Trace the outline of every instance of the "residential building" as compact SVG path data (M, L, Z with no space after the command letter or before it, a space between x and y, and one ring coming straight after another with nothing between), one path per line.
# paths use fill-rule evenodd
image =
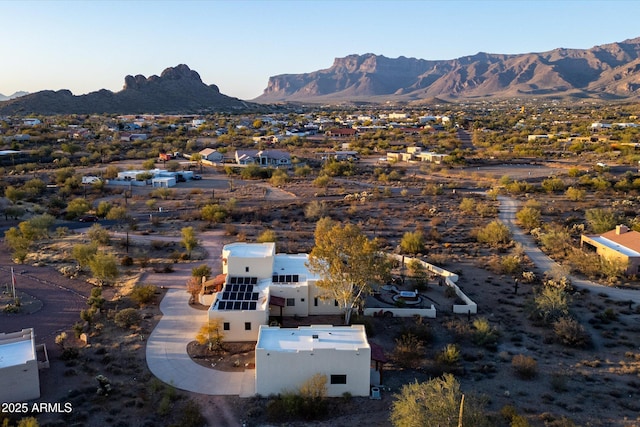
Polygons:
M636 275L640 274L640 232L634 231L623 225L618 225L615 229L599 235L581 235L581 248L595 252L602 257L612 260L617 260L626 265L626 274L631 275Z
M18 402L36 399L40 397L40 390L39 369L36 351L35 338L33 328L28 328L19 332L9 333L0 333L0 385L0 402Z
M278 327L261 326L255 349L256 393L265 396L298 388L317 373L327 377L327 396L338 397L348 393L354 396L368 396L370 391L371 359L371 350L363 325L341 326L331 326L320 325L314 326L282 329Z
M288 152L280 150L237 150L235 154L236 164L249 165L254 164L265 167L285 167L291 165L291 157Z
M308 256L304 254L275 254L275 243L251 243L237 242L223 246L222 257L224 284L221 290L214 295L209 311L209 319L219 319L223 326L224 341L257 341L259 326L269 324L269 317L296 316L305 317L311 315L332 315L341 314L341 310L335 300L325 298L323 291L315 285L319 278L307 269Z
M199 152L203 159L214 163L222 163L223 159L223 154L218 151L215 149L209 148L205 148Z

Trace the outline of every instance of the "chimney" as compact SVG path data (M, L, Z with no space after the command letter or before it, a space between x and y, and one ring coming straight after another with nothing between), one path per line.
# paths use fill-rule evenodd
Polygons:
M625 233L629 231L629 229L627 226L623 225L617 225L616 228L616 235L620 235Z

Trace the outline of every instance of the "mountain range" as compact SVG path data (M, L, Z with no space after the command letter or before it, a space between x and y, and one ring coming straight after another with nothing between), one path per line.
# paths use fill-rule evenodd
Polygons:
M606 44L587 49L572 49L558 48L547 52L518 54L497 54L481 53L449 60L429 60L401 57L395 59L370 53L336 58L330 68L303 74L286 74L270 77L266 88L261 96L249 102L221 94L217 86L204 84L198 73L183 64L165 69L160 76L127 75L122 91L114 92L104 89L84 95L75 96L68 90L53 91L47 90L29 94L17 93L4 100L0 99L0 114L80 114L199 113L264 110L259 104L289 103L302 103L385 102L390 101L424 103L440 100L500 99L529 97L580 98L607 100L638 100L640 96L640 37L617 43Z
M519 54L494 54L484 53L448 60L429 60L401 57L393 59L374 54L352 55L336 59L330 68L303 74L287 74L271 77L263 94L253 101L260 102L316 102L327 103L345 101L415 101L435 99L454 100L486 98L540 97L551 96L556 98L571 97L611 100L640 97L640 37L621 42L602 45L587 49L572 49L558 48L547 52Z
M0 94L0 101L4 101L20 97L28 94L28 92L20 91L18 92L16 92L11 95L7 96L2 94Z
M83 95L75 96L68 90L51 91L47 90L26 95L0 103L0 114L98 114L105 113L128 114L151 113L198 113L241 110L245 111L259 106L254 104L221 94L217 86L204 84L196 71L192 70L185 64L165 69L160 76L153 75L147 78L141 75L126 75L123 89L115 93L105 89Z

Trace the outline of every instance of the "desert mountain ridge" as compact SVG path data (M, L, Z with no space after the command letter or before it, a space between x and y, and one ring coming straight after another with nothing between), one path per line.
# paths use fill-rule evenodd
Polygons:
M429 60L401 57L389 58L371 53L336 58L330 68L303 74L286 74L270 77L264 93L253 101L260 102L312 102L327 103L351 100L370 101L422 101L435 98L446 100L528 97L570 97L609 100L636 98L640 97L640 37L617 43L606 44L587 49L574 49L558 48L547 52L518 54L493 54L481 52L474 55L448 60Z
M17 91L10 95L4 95L0 93L0 101L4 101L21 97L28 94L28 92L22 91Z
M0 102L0 114L99 114L103 113L114 114L163 113L195 113L225 111L244 111L256 108L255 104L222 94L217 86L203 83L199 74L184 64L166 69L158 76L129 75L125 77L123 89L115 93L105 89L77 96L68 90L53 91L45 90L2 102Z

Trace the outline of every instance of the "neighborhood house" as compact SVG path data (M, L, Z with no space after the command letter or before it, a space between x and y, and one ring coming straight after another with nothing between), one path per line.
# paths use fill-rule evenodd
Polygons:
M600 256L612 260L617 260L626 266L625 273L629 275L640 274L640 232L630 230L626 225L618 225L615 229L600 235L581 235L581 245L584 249L594 251Z

